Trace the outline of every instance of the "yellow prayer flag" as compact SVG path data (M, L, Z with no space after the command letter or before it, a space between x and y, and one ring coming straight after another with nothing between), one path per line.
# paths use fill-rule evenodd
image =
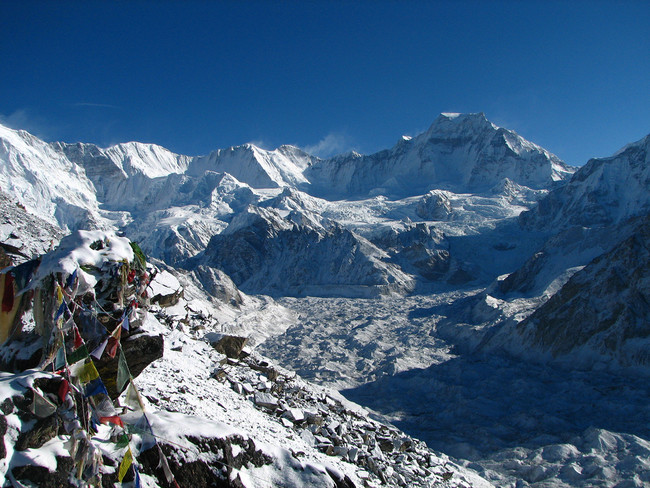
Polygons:
M132 453L130 447L129 447L123 459L120 464L119 468L118 477L118 482L121 483L132 463Z
M78 371L78 378L80 382L85 384L99 377L99 374L93 362L91 361L82 366Z
M57 285L56 294L57 292L57 304L60 305L63 301L64 298L63 293L61 286Z

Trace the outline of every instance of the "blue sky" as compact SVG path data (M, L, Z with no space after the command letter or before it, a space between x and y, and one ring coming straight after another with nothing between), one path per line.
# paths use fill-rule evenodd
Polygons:
M402 134L414 135L427 129L440 112L485 112L488 118L557 154L570 164L582 165L591 157L611 155L617 149L650 133L650 1L471 1L420 2L374 1L279 1L249 2L183 1L39 2L6 0L0 3L0 123L34 132L47 140L94 142L102 146L133 140L156 143L182 154L201 155L218 148L250 142L269 148L291 143L325 156L352 149L367 153L391 147Z

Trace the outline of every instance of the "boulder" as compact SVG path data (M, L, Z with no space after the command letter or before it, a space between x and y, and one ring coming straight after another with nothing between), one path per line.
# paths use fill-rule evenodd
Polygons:
M137 377L149 364L163 356L164 348L164 341L162 335L152 335L144 333L130 336L125 340L122 341L122 349L127 360L130 373L133 378ZM95 360L95 365L112 399L116 399L119 395L116 385L116 380L119 354L112 358L105 354L101 360Z
M272 395L268 393L260 392L255 393L254 401L257 406L263 407L271 410L275 410L279 406L277 398Z
M214 339L210 338L210 342L216 351L230 358L239 358L249 338L229 335L224 335Z

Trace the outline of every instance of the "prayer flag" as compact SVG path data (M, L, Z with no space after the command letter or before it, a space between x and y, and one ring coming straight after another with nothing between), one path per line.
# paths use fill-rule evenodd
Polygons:
M84 384L89 382L99 377L99 374L93 362L85 363L81 368L79 368L77 376L80 382Z
M64 403L67 395L70 390L70 385L67 379L64 378L59 386L58 395L62 403Z
M129 319L128 314L125 314L123 318L122 325L121 323L122 327L123 328L127 331L129 331Z
M144 413L134 426L139 433L142 441L140 448L139 448L141 453L157 445L155 437L153 434L152 427L147 417Z
M36 390L32 390L34 395L33 400L31 407L31 410L37 417L42 418L48 417L52 415L56 412L56 406L44 397Z
M130 441L128 435L126 434L122 434L118 439L116 446L118 448L123 448L128 446Z
M64 315L66 309L66 305L64 300L59 307L55 315L54 320L55 322Z
M66 284L65 283L66 288L71 288L75 281L77 274L77 269L75 269L73 273L67 277Z
M63 293L62 289L58 284L56 289L57 299L57 303L59 303L63 302Z
M121 483L125 476L127 472L132 463L133 457L129 447L119 467L118 477L118 481Z
M91 381L86 385L84 397L88 398L89 397L97 395L101 393L108 395L108 393L105 386L100 378L95 378L97 379Z
M106 396L100 399L99 402L97 398L93 398L94 407L94 411L98 418L100 418L100 423L102 418L106 418L116 416L116 411L114 406L109 397Z
M131 377L127 362L122 349L120 347L120 354L118 360L117 375L116 382L117 392L122 393Z
M118 325L109 338L107 345L107 352L110 358L114 358L117 352L118 346L120 344L121 330L121 326Z
M139 472L135 464L134 466L133 464L135 476L135 487L133 488L141 488L141 484Z
M78 329L75 325L73 329L74 331L74 347L77 348L81 347L83 344L83 340L80 334Z
M89 354L98 360L100 360L106 347L108 343L109 339L107 338L96 348Z
M89 356L88 351L86 345L82 345L82 346L78 348L72 352L67 355L68 364L74 364L79 361L88 357Z
M66 332L73 328L75 325L74 319L71 315L70 318L59 328L64 332Z
M144 411L145 407L141 397L133 381L130 381L126 393L125 404L130 407L136 410Z
M66 362L65 347L61 346L57 351L56 357L55 360L55 369L58 370L62 369L66 364Z
M172 473L164 454L162 450L158 444L159 458L159 467L162 467L166 480L169 483L175 482L174 479L173 473Z
M14 278L10 271L4 274L4 292L2 298L2 312L9 312L13 310L14 304L15 293Z
M99 419L102 424L113 423L111 424L117 425L123 428L124 428L124 425L122 420L118 415L114 415L112 416L106 417L102 417Z

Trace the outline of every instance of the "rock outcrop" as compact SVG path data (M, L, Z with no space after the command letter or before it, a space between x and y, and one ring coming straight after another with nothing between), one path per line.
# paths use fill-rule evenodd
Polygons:
M407 291L412 288L412 280L395 266L381 260L387 256L365 239L337 225L327 228L312 219L302 218L303 214L293 213L284 218L277 210L250 206L247 211L236 216L226 230L212 238L204 253L186 264L189 269L198 269L201 265L221 269L227 273L241 290L247 293L262 293L272 295L291 295L298 296L306 294L328 295L333 289L338 294L347 294L364 296Z
M609 360L622 366L650 365L650 354L648 347L650 328L650 218L646 217L640 222L636 232L613 249L592 261L588 266L574 274L568 282L538 310L517 326L517 331L533 345L558 357L571 355L574 363L592 364Z

